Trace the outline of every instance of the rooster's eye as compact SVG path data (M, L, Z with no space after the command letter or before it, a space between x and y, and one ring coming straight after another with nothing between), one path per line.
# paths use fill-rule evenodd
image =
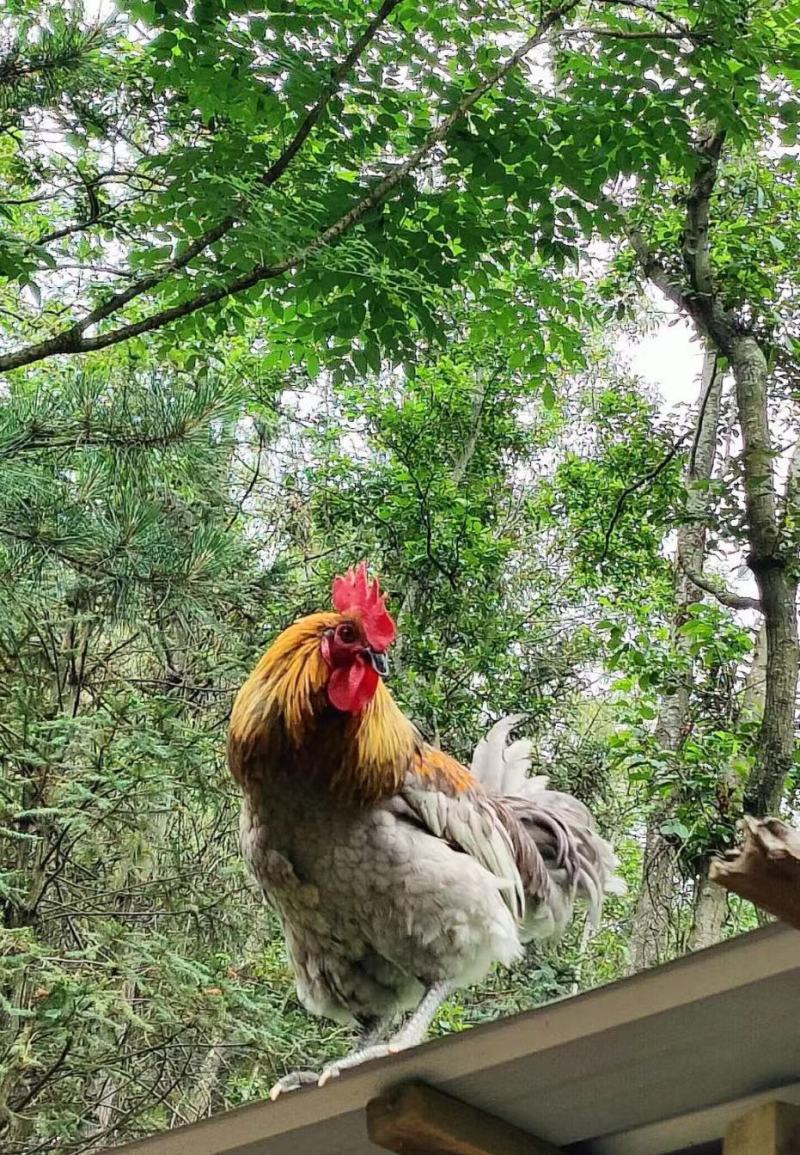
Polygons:
M353 643L356 639L355 632L352 626L345 624L340 627L338 632L340 640L345 643Z

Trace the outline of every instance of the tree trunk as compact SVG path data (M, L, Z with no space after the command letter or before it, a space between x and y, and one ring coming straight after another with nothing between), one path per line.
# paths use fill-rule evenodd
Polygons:
M697 430L686 472L687 497L685 522L678 529L676 580L676 608L673 624L673 643L678 650L686 644L679 630L687 619L689 608L704 596L687 575L687 571L700 574L703 568L706 532L706 490L695 486L695 482L709 479L713 473L723 380L716 354L709 349L704 358L698 407ZM671 813L673 802L667 798L648 818L641 886L633 922L628 974L659 964L674 956L679 941L674 915L680 878L678 847L661 834L661 826ZM688 718L691 677L686 675L673 693L662 697L655 733L656 741L667 750L677 752L684 739Z
M756 578L764 615L745 689L742 712L760 720L753 769L745 786L744 811L760 815L776 813L780 807L785 779L793 760L795 737L794 725L798 679L797 584L782 553L782 526L778 516L772 450L767 411L766 363L760 349L751 338L739 341L739 355L733 362L738 406L744 444L744 468L750 550L748 563ZM698 882L694 922L690 938L691 950L714 944L721 935L727 904L726 894L707 879L707 872ZM800 445L793 454L786 494L787 516L796 502L796 481L800 460Z
M774 451L769 431L766 359L754 338L742 335L732 342L732 364L736 385L736 397L743 442L743 470L749 546L748 563L758 586L764 617L767 648L764 711L755 749L755 765L745 789L745 812L759 816L776 814L780 808L785 781L793 760L795 741L795 715L798 680L798 650L796 558L786 556L783 528L778 515L774 467ZM787 511L796 506L795 459L787 493Z
M674 956L677 938L673 917L676 901L677 851L660 833L660 826L666 816L664 809L659 809L648 821L642 877L630 938L630 958L625 972L631 974L659 964Z
M762 621L755 643L750 667L745 681L742 699L741 713L742 719L760 722L763 716L765 702L766 682L767 644L765 623Z
M722 888L709 880L708 873L711 864L707 862L703 873L697 882L694 916L688 944L690 951L704 949L720 941L728 906L727 895ZM757 636L750 668L745 681L741 713L743 719L759 721L763 718L766 671L766 629L763 622Z
M697 951L714 945L720 941L727 912L727 895L722 889L708 879L708 864L698 880L692 926L687 943L689 951Z
M173 1127L185 1123L193 1123L210 1116L214 1090L218 1082L223 1055L223 1049L220 1041L215 1041L208 1050L201 1064L196 1082L183 1099L180 1109L173 1112L172 1123Z
M93 1104L92 1113L87 1120L86 1134L87 1140L86 1151L90 1153L106 1149L113 1141L114 1120L117 1110L116 1102L119 1089L118 1071L113 1068L107 1071L98 1071L89 1088L89 1102ZM136 982L127 978L123 983L121 991L121 999L132 1009L136 993ZM123 1019L120 1025L112 1030L115 1048L120 1049L124 1041L128 1028L127 1022Z

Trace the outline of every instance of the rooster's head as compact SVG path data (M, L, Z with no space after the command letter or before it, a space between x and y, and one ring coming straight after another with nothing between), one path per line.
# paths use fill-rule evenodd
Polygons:
M333 606L340 616L339 620L325 628L320 645L321 655L330 672L327 684L328 699L333 707L345 713L359 713L370 703L377 689L379 680L388 674L387 650L396 637L396 626L385 605L386 596L381 593L378 579L369 582L366 565L363 561L357 568L334 580L332 591Z
M344 799L375 800L396 790L416 750L416 733L381 682L388 672L387 652L397 633L377 580L370 580L364 562L333 581L333 609L304 616L283 630L273 642L238 693L232 713L229 735L229 759L233 775L242 783L262 781L292 765L321 778Z

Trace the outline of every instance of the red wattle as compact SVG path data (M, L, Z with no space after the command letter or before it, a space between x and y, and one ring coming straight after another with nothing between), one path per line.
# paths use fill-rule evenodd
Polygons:
M331 704L340 711L357 714L369 704L377 688L380 675L359 655L351 665L334 669L330 676L328 684L328 697Z

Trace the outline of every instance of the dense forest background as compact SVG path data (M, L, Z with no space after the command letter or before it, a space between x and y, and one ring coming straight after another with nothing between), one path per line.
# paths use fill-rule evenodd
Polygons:
M484 0L431 4L408 0L128 0L87 13L70 3L10 0L0 21L0 936L0 1143L9 1155L88 1152L263 1096L279 1074L346 1050L347 1032L309 1017L297 1006L278 928L248 879L236 851L237 798L224 766L224 736L233 694L270 638L299 614L328 605L331 575L365 556L381 574L401 626L391 689L430 736L464 760L489 724L506 711L525 712L539 770L586 801L619 849L631 893L609 904L603 931L591 941L578 923L562 946L449 1001L435 1029L449 1032L613 979L755 926L756 913L707 883L709 857L732 843L742 813L793 813L799 782L795 723L800 515L798 163L800 6L795 0L568 0L556 5ZM629 369L620 353L663 324L666 311L689 324L703 356L692 405L670 406Z

